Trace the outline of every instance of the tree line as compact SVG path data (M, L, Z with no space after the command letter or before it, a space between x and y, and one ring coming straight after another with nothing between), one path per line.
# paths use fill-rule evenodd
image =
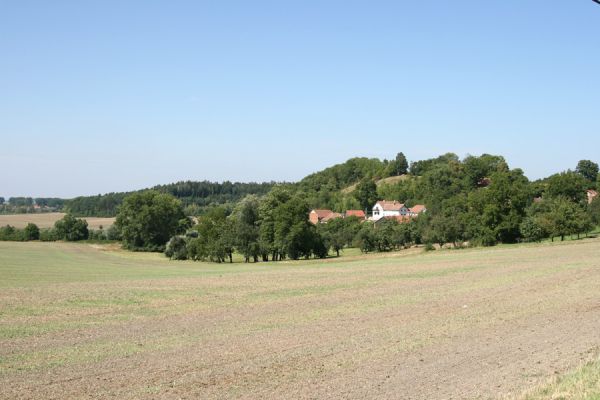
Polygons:
M557 237L563 240L570 235L585 235L600 224L600 198L588 203L587 190L599 188L598 165L590 160L581 160L573 171L568 170L531 183L519 168L511 169L503 157L494 155L468 156L461 160L451 152L436 158L409 163L400 152L395 160L383 162L370 159L355 159L312 175L297 184L272 185L264 194L247 194L235 203L211 205L196 219L189 218L185 203L171 194L158 190L140 191L124 196L118 207L116 222L109 233L68 234L61 224L74 227L78 219L69 214L50 231L60 240L77 240L94 236L122 240L124 247L135 251L165 251L169 258L231 262L235 253L240 253L246 262L271 261L327 256L331 250L338 254L345 247L358 247L364 252L387 251L418 245L431 249L435 245L442 247L448 244L457 247L535 241ZM322 191L329 191L328 186L337 188L338 196L359 207L370 209L377 199L398 200L410 206L425 203L427 212L402 224L394 220L383 220L376 223L360 221L356 218L342 218L314 226L308 222L310 208L327 207L328 201L318 202ZM401 174L403 179L379 185L375 183L381 176L373 174ZM182 184L177 193L181 196L192 196L191 187ZM352 191L341 191L354 179L360 179ZM0 233L0 238L15 235L14 227L12 232ZM203 197L206 192L193 192Z
M154 186L151 190L169 194L181 200L186 215L193 216L202 214L208 208L215 205L224 205L231 207L248 194L264 195L276 184L272 182L258 183L243 183L226 181L221 183L205 181L200 182L192 181L182 181L170 184ZM131 195L135 192L121 192L92 196L80 196L65 202L65 209L70 213L77 216L112 217L116 216L119 207L127 196Z
M28 213L51 212L61 211L64 205L65 200L58 198L43 198L21 197L9 197L7 201L4 197L0 197L0 214L19 214Z
M0 241L33 241L37 240L42 241L80 241L84 240L103 241L118 241L122 239L120 233L114 225L105 230L101 227L100 229L94 230L88 228L88 223L83 219L77 218L70 214L66 214L63 218L55 222L53 228L39 228L35 223L28 223L25 227L21 229L8 225L0 228Z

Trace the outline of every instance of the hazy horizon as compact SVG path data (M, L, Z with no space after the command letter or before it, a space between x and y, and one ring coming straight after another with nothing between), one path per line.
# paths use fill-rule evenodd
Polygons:
M486 2L467 0L438 3L384 1L367 4L345 1L288 3L266 2L104 2L94 5L71 1L6 3L0 15L0 162L0 196L69 197L134 190L183 180L236 181L296 181L309 174L356 156L392 158L401 150L411 162L450 152L460 155L488 153L504 156L512 168L522 168L532 181L574 167L581 158L600 162L600 120L597 116L600 92L600 7L591 0L572 2L528 1Z

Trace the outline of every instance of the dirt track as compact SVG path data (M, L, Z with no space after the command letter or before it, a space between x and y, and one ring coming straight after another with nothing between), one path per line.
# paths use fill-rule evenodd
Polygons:
M56 285L28 289L12 288L0 297L3 304L38 302L43 306L85 294L96 299L129 296L134 300L151 299L132 311L134 317L123 321L106 317L116 310L99 307L64 309L57 315L26 317L34 326L53 318L64 323L91 316L97 323L27 336L0 339L0 398L116 398L315 399L328 398L425 399L500 398L514 395L589 358L600 343L600 240L592 240L565 244L442 252L404 257L367 258L344 262L293 264L270 268L249 266L228 273L227 266L213 267L208 275L196 264L178 264L199 269L196 275L164 279L107 280ZM9 313L2 323L22 321Z

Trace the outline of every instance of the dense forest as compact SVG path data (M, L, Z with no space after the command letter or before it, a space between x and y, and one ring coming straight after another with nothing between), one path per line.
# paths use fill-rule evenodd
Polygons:
M208 206L226 205L231 207L244 197L251 194L262 195L267 194L276 183L271 182L265 183L234 183L227 181L220 183L205 181L200 182L192 181L184 181L175 183L155 186L151 189L163 193L168 193L181 200L187 215L193 216L202 214ZM122 192L93 196L83 196L65 201L65 210L77 216L116 217L118 207L122 204L124 198L134 192L126 193Z

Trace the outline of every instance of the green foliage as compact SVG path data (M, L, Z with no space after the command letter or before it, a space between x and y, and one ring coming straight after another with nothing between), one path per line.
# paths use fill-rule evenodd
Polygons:
M410 173L415 176L419 176L424 174L430 170L440 165L446 165L451 162L458 162L459 158L456 154L452 153L447 153L443 155L433 159L422 160L411 163L410 168Z
M591 218L580 205L565 197L560 196L558 197L550 198L540 203L532 205L528 211L527 223L533 226L523 225L520 227L525 230L522 235L526 238L532 234L526 230L532 228L538 230L538 234L542 234L546 237L560 237L563 241L565 236L589 232L592 228ZM540 238L534 235L533 240Z
M326 224L320 224L318 227L318 232L320 235L326 248L330 248L336 252L337 256L339 256L339 252L345 247L351 245L354 238L360 229L360 220L356 217L349 217L345 218L337 218L330 221Z
M353 241L353 245L358 248L364 253L368 253L376 250L377 246L374 228L374 224L370 223L364 223L359 230L356 235Z
M172 236L183 233L190 225L190 220L184 215L181 202L171 195L154 191L146 191L133 194L125 198L119 210L115 224L121 234L124 245L127 249L158 251L162 250L167 242Z
M73 217L71 214L66 214L62 219L55 222L54 229L56 237L60 240L72 241L76 241L88 239L89 234L87 221Z
M573 202L578 203L586 201L586 191L588 183L582 175L571 171L567 171L559 174L556 174L548 178L547 185L546 194L551 197L564 197Z
M123 239L122 238L119 228L114 224L113 224L106 230L105 235L107 240L115 241L119 241Z
M60 210L63 208L65 201L64 199L58 198L35 198L34 200L35 204L43 208L48 208L52 210L50 211L55 211Z
M354 195L362 210L371 209L377 200L378 200L377 187L374 181L369 178L364 178L357 186Z
M421 188L422 184L418 178L410 176L406 177L408 178L392 184L386 183L377 186L377 199L395 200L400 201L410 207L415 204L421 204L424 202Z
M375 179L381 178L387 176L386 168L388 167L388 162L380 160L376 158L352 158L344 163L335 165L324 170L317 172L306 177L296 184L289 186L289 190L293 193L301 194L311 208L326 208L339 211L350 209L360 208L359 204L351 194L342 192L342 190L356 184L362 180L368 177Z
M593 162L590 160L580 160L577 165L576 172L583 176L588 182L593 182L597 179L599 171L599 167L597 163Z
M384 252L398 249L410 246L417 243L417 237L421 237L415 232L418 228L418 218L409 222L399 223L393 219L384 219L380 220L375 223L369 222L362 223L354 236L353 243L354 246L360 248L362 252L366 253L375 251Z
M185 181L171 184L155 186L152 190L170 194L179 199L185 207L185 215L199 215L211 206L222 204L233 204L249 194L262 195L268 193L275 184L271 182L265 183L234 183L227 181L222 183ZM79 197L66 201L65 206L72 214L79 216L111 217L116 215L119 207L123 202L125 198L133 193L110 193L102 195Z
M235 247L235 229L234 220L229 217L227 208L221 206L212 208L205 215L200 217L198 223L193 229L197 233L197 237L189 239L187 246L188 253L188 257L193 260L208 260L220 263L228 260L232 262L232 257Z
M34 202L33 198L29 197L10 197L8 201L9 205L14 206L24 206L26 207L33 206Z
M597 198L593 200L591 204L588 205L588 213L592 222L592 224L596 226L600 226L600 197L597 197Z
M444 201L467 191L465 184L463 167L459 162L451 161L446 164L436 164L430 169L426 171L418 181L418 185L415 195L423 199L429 211L436 213L441 212Z
M56 241L60 239L57 234L55 229L44 229L40 230L40 236L39 240L45 242L49 242Z
M30 197L10 197L7 203L4 198L0 196L0 214L16 214L33 213L52 212L61 211L65 200L57 198L36 198L34 199Z
M385 176L396 176L406 174L408 173L408 162L405 156L402 152L399 152L396 157L393 161L389 162L385 170Z
M482 179L491 177L491 175L500 172L508 172L508 166L504 158L500 156L496 156L487 154L484 154L479 157L471 156L467 156L463 161L465 178L468 186L474 188L482 185Z
M546 231L546 225L541 218L534 216L527 216L521 224L520 228L521 234L524 240L530 242L538 242L547 237L550 233Z
M439 214L432 217L423 235L426 243L435 243L442 247L447 243L452 243L457 247L464 239L462 233L464 230L459 219L456 216Z
M24 236L22 231L10 225L7 225L3 227L0 227L0 241L22 241L24 240Z
M358 182L367 177L382 177L386 164L380 160L375 158L352 158L344 163L335 165L324 170L310 175L301 180L298 186L304 191L319 191L322 186L331 185L333 189L338 190L342 189Z
M305 200L298 196L294 196L284 203L281 203L274 211L274 246L281 258L285 258L298 259L302 257L307 258L314 254L315 244L319 244L320 238L315 228L308 220L309 207Z
M187 244L185 238L181 236L173 236L169 241L166 246L165 250L165 254L169 259L182 260L186 260L188 257Z
M254 262L258 262L258 258L261 253L260 242L259 219L259 201L258 197L254 195L250 195L243 199L238 205L231 216L233 220L235 239L235 247L244 257L246 263L252 258Z
M36 225L32 223L28 223L24 229L23 232L23 236L24 240L28 241L33 240L39 240L40 236L40 231L37 225Z
M30 223L23 229L19 229L9 225L0 228L0 241L25 241L40 240L40 229L34 223Z
M507 243L515 243L520 236L520 226L525 216L526 208L531 204L532 198L527 178L523 174L521 170L517 169L513 171L497 172L491 175L491 184L487 187L469 193L468 204L470 215L478 223L480 231L471 232L474 239L481 237L488 245L493 241Z

